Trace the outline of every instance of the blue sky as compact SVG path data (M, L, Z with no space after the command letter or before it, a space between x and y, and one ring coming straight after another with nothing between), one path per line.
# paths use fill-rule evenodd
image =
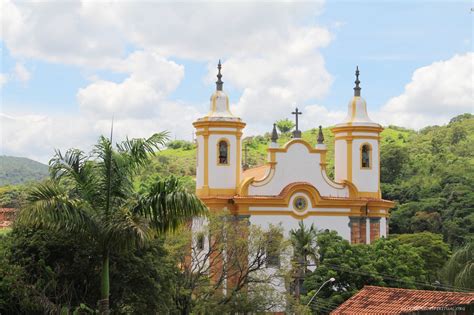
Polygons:
M45 161L54 148L77 146L84 148L105 130L112 114L122 121L122 135L143 136L166 128L179 138L189 138L192 130L191 121L207 111L209 96L214 88L215 63L219 57L223 59L225 90L230 96L234 111L248 122L247 134L266 132L273 121L290 116L289 111L296 105L303 109L303 126L330 125L342 117L352 93L355 65L361 69L362 94L367 100L372 118L384 124L395 124L418 129L430 124L446 123L451 116L472 110L473 18L470 2L408 1L334 1L325 3L267 4L238 4L206 3L199 6L201 12L193 13L192 4L146 3L131 3L127 8L87 5L30 5L26 3L8 3L1 23L6 26L0 40L2 55L1 72L2 154L21 155ZM11 141L17 135L22 141ZM189 19L194 25L185 25ZM58 12L65 18L57 17Z

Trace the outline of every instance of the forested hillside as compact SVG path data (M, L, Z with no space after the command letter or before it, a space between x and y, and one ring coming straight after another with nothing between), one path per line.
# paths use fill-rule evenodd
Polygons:
M418 131L392 126L387 127L382 133L381 150L381 174L383 197L397 202L397 206L392 210L390 221L390 232L394 234L427 231L443 234L446 241L456 248L474 234L474 116L468 113L453 118L446 126L431 126ZM137 180L137 184L153 177L162 177L170 175L181 177L188 189L193 191L196 162L195 158L196 152L193 144L182 140L169 142L168 148L157 155ZM251 167L265 163L266 151L270 141L270 133L264 135L245 138L243 148L247 150L245 162ZM1 187L0 194L0 206L18 205L18 200L22 195L23 186ZM328 150L328 170L331 177L333 173L334 140L328 127L323 130ZM32 168L31 174L38 174L38 179L45 177L46 166L33 161L27 160L31 162L26 169ZM303 138L314 145L317 138L317 128L303 132ZM291 138L289 134L280 134L280 145L286 142ZM1 157L1 161L6 160L13 164L20 160ZM2 161L2 176L5 168ZM19 177L9 173L9 177ZM38 168L31 167L38 164Z
M351 244L333 231L319 231L304 225L291 232L289 240L275 242L276 235L253 226L246 237L235 243L258 251L249 255L261 262L260 268L249 264L255 275L261 274L267 264L263 258L270 243L283 255L289 254L288 246L294 246L293 257L283 258L309 263L313 258L318 267L313 271L300 264L294 264L290 270L282 270L291 285L302 282L290 280L297 274L304 273L303 290L299 300L288 297L288 313L309 314L307 304L326 279L335 278L334 286L325 286L318 294L317 313L327 314L366 285L421 289L472 291L474 196L474 116L467 114L453 118L446 126L433 126L416 131L390 126L382 132L382 186L384 198L396 201L390 220L391 235L369 244ZM0 232L0 314L35 314L68 312L95 313L100 292L99 270L103 267L100 248L88 228L78 229L49 228L38 224L34 214L30 223L20 222L6 232ZM122 314L184 313L236 312L259 313L267 311L275 300L269 286L257 286L255 291L240 290L225 297L209 283L208 271L196 272L186 268L191 232L185 227L168 237L159 237L149 241L144 248L113 247L110 251L110 289L112 314ZM192 142L172 141L165 150L158 153L136 177L134 172L123 183L132 183L135 197L140 194L146 198L148 190L158 187L172 187L180 184L173 179L166 184L152 180L175 174L191 192L194 188L196 150ZM0 187L0 207L22 207L28 195L30 207L25 207L23 211L34 211L45 203L33 202L34 198L58 194L63 201L75 197L80 190L70 184L71 176L61 186L58 181L31 189L32 184ZM270 134L243 139L247 163L252 167L263 163ZM127 236L129 226L143 236L141 218L123 216L118 212L114 218L117 238ZM235 224L225 214L220 218L211 216L208 233L218 236L224 224ZM329 173L333 173L333 139L328 128L324 132L329 151ZM86 223L72 211L62 218L72 225ZM317 129L305 131L303 137L315 145ZM281 134L280 144L289 140L289 134ZM231 239L239 239L238 234L224 234ZM268 283L268 279L252 278L262 284ZM85 167L82 175L91 176ZM100 200L104 194L92 194ZM223 228L227 231L240 229ZM247 247L248 241L255 242Z
M4 156L0 156L0 186L9 185L23 184L32 181L38 181L43 179L48 176L48 166L33 160L26 158L20 157Z
M392 211L390 222L390 232L394 234L427 231L443 234L446 241L456 248L474 234L474 116L469 113L453 118L446 126L430 126L417 131L389 125L382 133L381 148L381 175L383 198L395 201L397 205ZM191 143L184 141L173 141L167 150L160 152L144 173L144 177L154 174L153 176L165 176L173 174L183 177L190 190L194 187L193 177L195 173L195 148ZM266 151L270 141L270 132L265 135L245 138L243 148L247 148L246 163L251 167L265 163ZM331 177L333 173L334 140L329 127L323 130L328 150L328 170ZM316 143L318 130L315 128L304 132L302 137L313 145ZM279 143L283 144L290 139L290 134L280 134Z

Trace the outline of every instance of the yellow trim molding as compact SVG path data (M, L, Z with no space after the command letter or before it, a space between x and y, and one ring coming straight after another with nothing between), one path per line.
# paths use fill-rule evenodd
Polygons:
M203 177L204 175L203 182L204 186L208 186L209 178L209 138L208 134L203 136L204 140L204 149L203 147L204 153L204 158Z
M203 119L194 122L193 125L196 129L215 127L223 127L232 128L243 129L246 125L247 124L239 120L234 121L228 120L229 121L224 121L218 120L220 121Z
M358 195L359 197L366 198L377 198L377 199L381 197L380 191L376 192L360 192L359 190Z
M238 136L236 138L236 170L235 179L236 177L235 187L239 187L238 186L240 182L241 172L241 138L242 137Z
M362 126L352 125L349 125L345 126L337 126L332 128L331 130L335 135L340 132L349 132L347 131L356 132L374 132L379 133L383 131L385 129L381 126Z
M317 149L313 147L306 141L300 138L296 138L298 139L293 139L288 142L281 147L277 148L272 148L270 147L266 150L271 153L270 154L278 152L279 153L284 153L288 152L289 147L293 145L294 144L301 144L305 146L308 150L309 153L324 153L328 150L326 149Z
M235 196L236 190L234 189L230 189L210 188L202 189L204 188L199 188L197 189L196 190L196 195L200 197L203 196L226 196L231 197Z
M298 193L305 193L309 198L313 208L318 206L325 207L339 207L362 206L366 204L366 200L362 200L347 198L340 198L322 197L317 189L309 183L293 183L288 185L281 191L279 195L273 196L236 196L234 199L235 203L239 205L250 205L284 206L289 206L289 202L293 194Z
M208 129L206 128L202 130L196 132L196 136L204 135L208 134L225 135L233 135L237 137L241 137L242 136L242 132L240 131L222 130L218 130Z
M343 140L364 139L370 139L379 140L382 138L379 136L372 136L356 135L353 135L349 136L339 136L335 137L335 140Z

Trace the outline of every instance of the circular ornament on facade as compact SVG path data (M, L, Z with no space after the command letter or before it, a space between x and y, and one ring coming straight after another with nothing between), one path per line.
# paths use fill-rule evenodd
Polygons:
M308 203L307 199L301 196L299 196L295 198L293 202L294 207L296 210L301 212L302 211L306 210Z

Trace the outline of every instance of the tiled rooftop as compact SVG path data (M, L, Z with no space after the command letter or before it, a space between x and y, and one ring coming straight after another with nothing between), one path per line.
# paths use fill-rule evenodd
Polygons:
M474 303L474 293L449 292L392 288L372 286L365 286L362 290L342 304L330 314L403 314L409 312L427 310L433 310L461 305L468 305Z
M253 168L250 168L244 171L243 174L243 178L246 178L253 177L257 180L261 179L263 178L270 167L268 164L264 164Z

